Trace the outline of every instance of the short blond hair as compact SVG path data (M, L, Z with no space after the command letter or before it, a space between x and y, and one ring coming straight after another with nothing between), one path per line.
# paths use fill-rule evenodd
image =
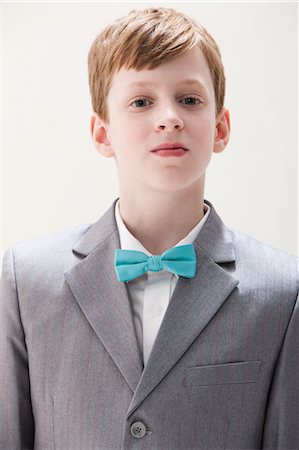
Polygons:
M109 121L107 105L107 95L110 89L112 76L122 68L140 70L145 68L152 69L182 54L197 45L204 54L210 71L215 93L216 115L220 112L223 106L225 93L225 76L219 48L215 41L205 28L186 15L171 8L157 7L152 7L141 10L133 10L127 15L117 20L102 31L93 42L88 55L89 84L93 109L104 121Z

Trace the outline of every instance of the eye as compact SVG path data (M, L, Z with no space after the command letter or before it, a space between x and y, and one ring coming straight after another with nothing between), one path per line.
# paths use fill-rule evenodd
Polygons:
M142 107L147 106L151 103L149 100L142 98L140 98L135 100L129 105L131 106L135 106L135 108L144 108ZM148 102L147 103L147 104L144 103Z
M193 106L201 103L203 102L199 99L194 97L186 97L181 100L181 102L182 102L186 101L185 105L189 105Z

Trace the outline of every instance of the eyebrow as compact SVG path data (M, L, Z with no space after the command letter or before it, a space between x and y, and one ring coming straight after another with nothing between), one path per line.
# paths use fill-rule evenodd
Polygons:
M193 79L189 78L181 81L179 84L180 85L197 86L207 92L207 88L206 87L202 82L197 79ZM139 87L155 86L156 83L149 81L135 81L130 83L129 82L128 87L140 86Z
M182 80L181 84L193 86L194 85L199 86L199 87L204 89L207 90L207 89L204 83L203 83L197 79L184 79L186 80Z
M134 81L136 82L132 82L128 84L128 87L138 86L142 87L151 86L152 86L156 83L144 81Z

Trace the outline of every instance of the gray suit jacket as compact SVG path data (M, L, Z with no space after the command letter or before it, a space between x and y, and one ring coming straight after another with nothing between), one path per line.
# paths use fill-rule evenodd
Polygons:
M197 274L192 280L180 277L158 334L146 368L139 353L126 284L118 281L113 266L114 249L120 246L118 232L114 216L114 203L96 223L72 228L29 241L23 241L8 249L4 257L1 287L1 323L0 450L35 449L45 450L182 449L299 449L299 334L298 259L255 240L251 237L226 227L209 201L212 212L194 243L197 256Z

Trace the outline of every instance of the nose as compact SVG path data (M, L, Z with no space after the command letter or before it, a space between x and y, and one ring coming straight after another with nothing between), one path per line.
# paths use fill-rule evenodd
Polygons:
M184 125L184 123L182 119L177 112L174 107L168 106L163 108L160 112L159 119L158 117L155 121L155 130L158 131L163 131L171 132L174 130L179 130L183 129Z

